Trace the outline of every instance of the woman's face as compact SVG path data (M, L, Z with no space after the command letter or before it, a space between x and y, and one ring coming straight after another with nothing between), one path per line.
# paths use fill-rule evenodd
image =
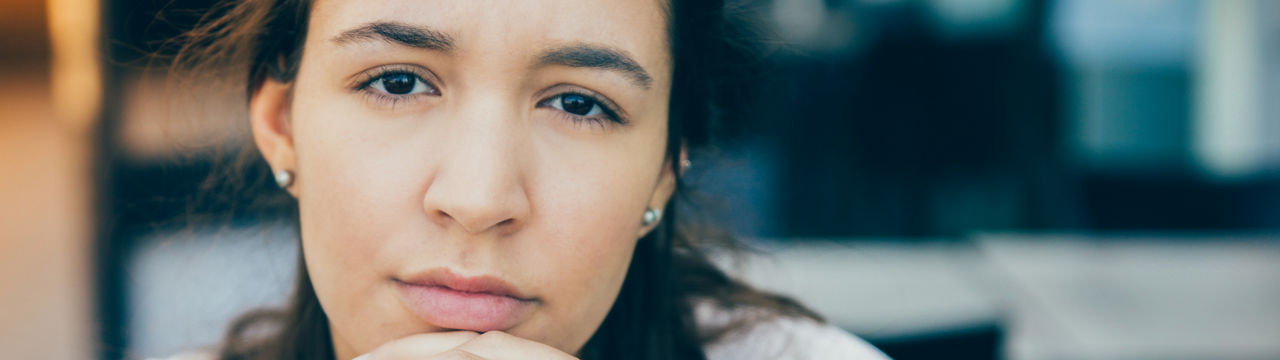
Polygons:
M320 0L313 5L299 72L292 85L266 81L250 103L256 142L274 169L294 170L297 179L288 190L298 199L303 251L311 280L328 319L338 357L346 359L407 335L453 329L480 331L500 330L574 353L591 337L611 307L620 289L638 238L650 229L640 224L645 208L663 208L675 184L665 157L671 67L664 11L659 1L352 1Z

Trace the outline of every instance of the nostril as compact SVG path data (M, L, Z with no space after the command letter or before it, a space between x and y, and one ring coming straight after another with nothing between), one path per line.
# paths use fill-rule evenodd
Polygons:
M444 220L452 220L456 221L449 213L443 210L437 210L435 212L437 216Z
M472 233L485 231L487 229L506 229L504 231L509 231L519 224L518 218L508 217L496 223L491 220L487 221L477 214L467 214L461 213L456 216L452 213L443 209L433 211L434 217L441 224L453 224L459 226L464 230Z

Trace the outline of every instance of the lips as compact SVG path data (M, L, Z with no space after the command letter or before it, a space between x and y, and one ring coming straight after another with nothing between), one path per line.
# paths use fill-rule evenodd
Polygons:
M448 329L467 330L480 332L509 329L522 321L538 300L519 293L513 286L499 278L487 276L464 277L456 274L446 268L436 268L421 274L394 280L400 300L412 313L435 326Z

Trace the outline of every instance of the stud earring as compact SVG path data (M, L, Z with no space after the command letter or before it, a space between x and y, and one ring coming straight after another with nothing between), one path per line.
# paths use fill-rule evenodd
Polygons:
M660 210L652 208L648 208L644 213L642 219L642 226L650 226L656 223L660 220L662 214Z
M292 185L294 181L294 177L292 172L288 170L281 169L274 172L274 177L276 182L279 187L283 189L287 188Z
M687 171L692 165L692 162L689 160L682 160L680 163L681 172Z

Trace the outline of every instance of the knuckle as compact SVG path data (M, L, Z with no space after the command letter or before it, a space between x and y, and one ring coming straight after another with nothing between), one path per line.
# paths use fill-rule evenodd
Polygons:
M472 339L469 343L486 344L491 344L509 341L512 336L504 332L498 331L490 331L479 335Z
M481 357L465 350L455 348L432 357L431 359L438 360L486 360Z
M407 347L411 343L405 339L396 339L381 345L374 349L374 351L370 353L371 357L379 359L404 352Z

